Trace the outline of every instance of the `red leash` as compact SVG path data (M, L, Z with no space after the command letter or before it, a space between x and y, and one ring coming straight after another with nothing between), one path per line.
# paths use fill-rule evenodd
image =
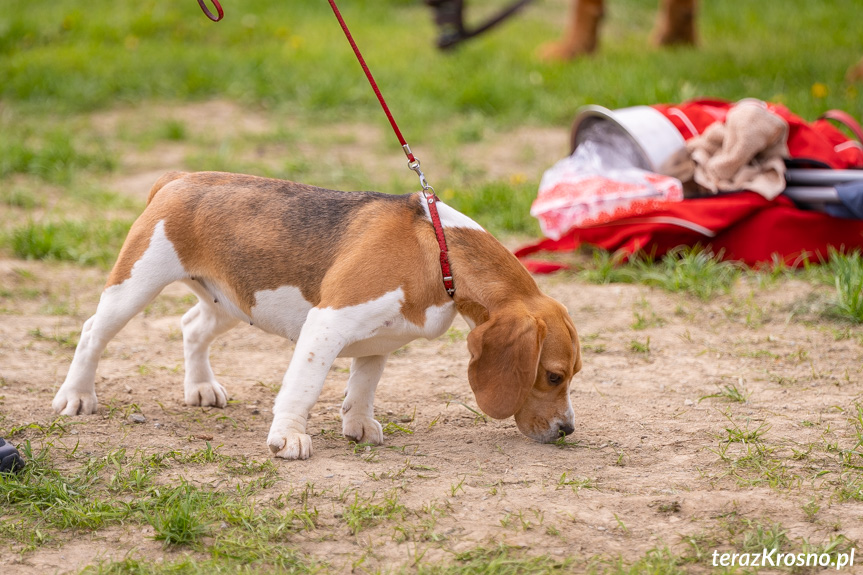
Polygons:
M424 175L420 168L420 161L415 157L397 125L394 118L387 105L383 96L376 83L334 0L328 0L331 7L364 72L408 159L408 167L417 173L419 177L423 194L426 199L430 215L440 249L440 263L444 286L448 294L452 297L455 291L448 254L448 250L444 233L436 203L439 201L432 187L428 184Z
M408 167L418 175L440 249L440 264L444 286L448 294L453 297L455 290L448 254L448 250L444 232L437 206L439 199L421 171L419 159L415 157L400 130L385 100L345 22L334 0L328 0L330 5L366 76L408 160ZM218 18L208 10L203 0L198 0L200 7L210 20L217 21L223 17L223 10L218 0L211 0L218 12Z
M215 22L220 21L224 17L224 13L222 8L218 0L211 0L217 10L218 15L214 15L207 7L204 0L198 0L199 5L202 10L208 18Z
M381 93L378 86L371 73L338 8L333 0L328 0L331 7L342 29L378 100L393 129L410 163L416 160L402 134Z

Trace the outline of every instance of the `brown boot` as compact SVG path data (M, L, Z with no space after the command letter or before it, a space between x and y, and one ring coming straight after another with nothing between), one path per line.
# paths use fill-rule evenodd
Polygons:
M652 43L662 46L680 44L694 45L696 41L695 21L696 17L696 0L661 0L656 23L652 36Z
M571 59L580 55L592 53L596 50L598 43L598 33L599 25L604 13L602 0L574 0L571 7L569 21L562 37L558 42L548 43L540 48L540 57L549 60L564 60Z

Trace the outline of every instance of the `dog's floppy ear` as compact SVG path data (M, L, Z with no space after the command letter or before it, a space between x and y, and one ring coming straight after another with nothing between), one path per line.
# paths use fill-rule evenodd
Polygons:
M524 402L535 382L541 349L547 330L545 323L526 312L520 313L511 310L492 314L488 320L471 331L467 339L468 348L471 358L468 368L468 378L480 409L494 419L504 419L515 414Z

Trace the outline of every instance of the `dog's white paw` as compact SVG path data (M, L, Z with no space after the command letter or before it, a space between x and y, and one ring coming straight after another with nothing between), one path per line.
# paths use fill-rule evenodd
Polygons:
M286 433L282 433L271 431L268 437L267 443L270 449L276 457L292 460L303 459L308 459L312 454L312 448L311 437L307 434L290 431Z
M381 424L372 417L360 416L352 416L349 414L343 414L343 423L342 428L343 434L346 438L359 443L368 443L376 445L384 444L383 431Z
M224 408L227 404L227 393L224 387L216 381L209 381L194 383L185 382L184 387L185 403L189 406L213 407Z
M73 391L65 390L61 388L56 395L52 402L52 407L55 412L64 415L72 416L77 415L87 415L95 413L98 405L97 398L95 392L81 394Z

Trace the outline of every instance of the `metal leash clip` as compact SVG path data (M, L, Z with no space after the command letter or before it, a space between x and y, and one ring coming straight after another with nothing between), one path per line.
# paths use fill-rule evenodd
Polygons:
M418 176L422 187L422 191L426 193L430 190L434 196L434 191L433 187L429 185L420 167L420 163L419 159L412 155L409 145L406 144L402 146L405 153L409 160L408 165L409 169L415 172Z

